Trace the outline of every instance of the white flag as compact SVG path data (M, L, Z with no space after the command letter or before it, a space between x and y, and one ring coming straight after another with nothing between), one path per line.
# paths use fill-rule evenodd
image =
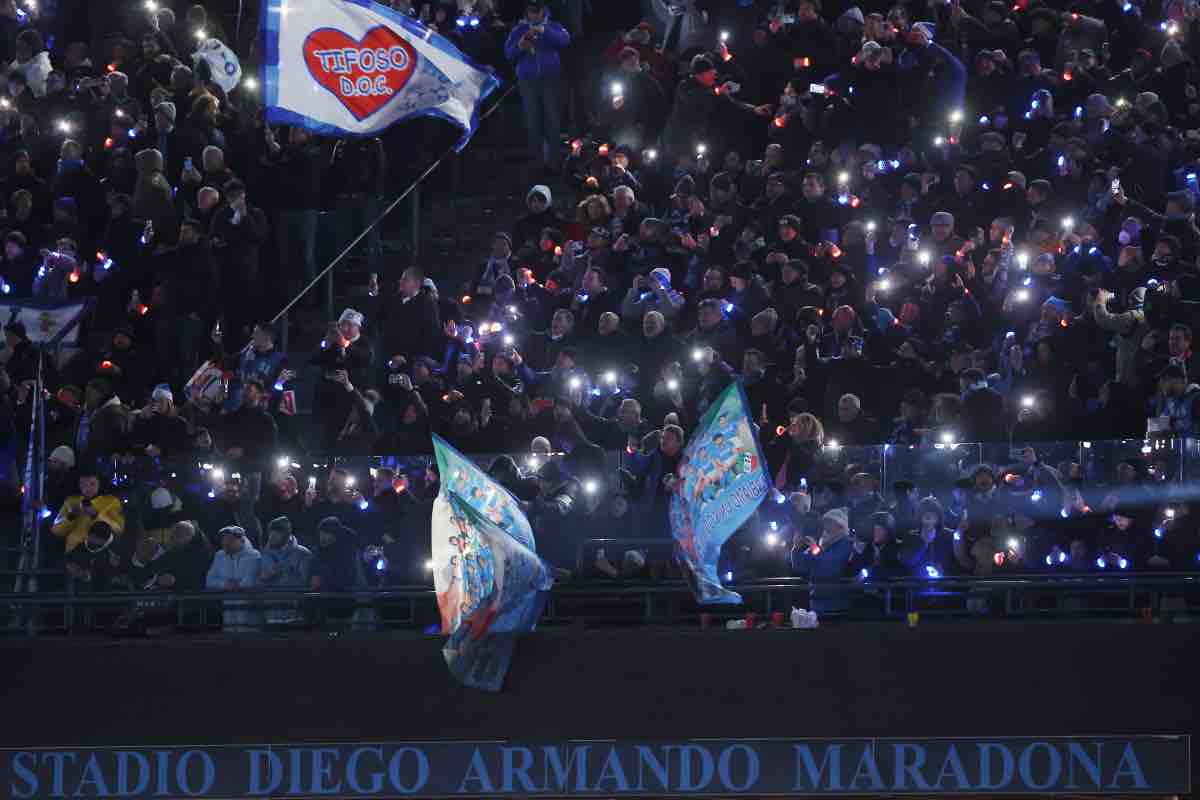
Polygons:
M262 17L264 98L269 123L301 126L322 134L342 136L371 136L398 122L418 116L437 116L460 126L465 132L457 147L463 148L475 130L480 104L500 83L491 70L474 64L452 44L417 21L370 0L268 0Z

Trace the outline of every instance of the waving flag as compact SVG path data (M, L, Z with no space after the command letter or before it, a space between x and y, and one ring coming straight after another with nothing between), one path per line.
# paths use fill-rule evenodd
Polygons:
M464 147L476 128L480 103L500 84L490 69L477 66L445 39L412 18L368 0L268 0L262 16L264 99L270 123L302 126L322 134L342 136L373 136L397 122L421 116L436 116L461 126L465 132L457 147Z
M20 300L0 300L0 325L18 321L24 324L29 339L37 344L50 345L61 343L68 346L77 346L79 337L79 324L91 301L66 302L60 303L28 299Z
M432 551L435 590L442 621L442 632L450 636L442 652L452 673L467 686L499 692L511 661L516 635L533 630L553 581L549 569L536 554L532 531L516 499L437 435L433 436L442 487L432 510Z
M760 445L755 435L743 390L735 382L709 407L684 451L670 505L670 521L678 555L698 603L741 603L741 596L721 586L718 571L718 560L722 546L756 509L768 492L770 485Z

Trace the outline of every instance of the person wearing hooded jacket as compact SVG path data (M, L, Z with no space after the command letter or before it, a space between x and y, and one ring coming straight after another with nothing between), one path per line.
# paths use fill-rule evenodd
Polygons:
M357 548L355 531L343 525L337 517L326 517L319 522L317 528L319 546L314 556L314 563L311 570L310 587L313 591L330 592L351 592L365 583ZM330 600L322 603L325 613L336 618L344 618L353 613L354 600Z
M179 216L173 202L172 187L164 172L164 160L162 154L154 149L143 149L134 156L138 174L133 197L133 216L152 224L153 239L156 244L172 245L178 240Z
M567 224L552 206L553 196L551 189L547 185L539 184L531 187L526 196L526 206L530 212L518 218L514 226L512 241L513 248L518 251L525 247L537 248L540 244L542 231L547 228L560 230Z
M260 584L266 588L302 590L309 588L312 551L299 543L293 533L292 524L289 518L280 516L269 522L267 544L261 552L262 560L259 576ZM298 621L299 615L294 605L287 607L269 606L266 612L266 622L271 623L288 623Z
M261 554L247 538L245 530L238 526L225 526L219 533L221 547L214 557L206 576L206 588L210 591L219 591L227 593L252 591L258 587L261 567ZM257 609L249 608L244 601L226 600L224 604L223 623L225 632L250 632L261 622L261 614Z

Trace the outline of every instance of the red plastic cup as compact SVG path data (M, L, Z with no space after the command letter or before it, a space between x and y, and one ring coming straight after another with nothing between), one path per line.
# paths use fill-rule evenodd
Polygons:
M776 611L772 613L771 618L772 627L776 629L781 629L785 627L785 615L783 611Z

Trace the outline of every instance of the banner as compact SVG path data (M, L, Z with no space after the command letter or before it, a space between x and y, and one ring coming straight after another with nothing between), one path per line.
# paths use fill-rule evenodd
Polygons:
M725 389L703 416L685 449L679 465L669 513L677 554L698 603L741 603L741 596L721 586L717 562L722 546L756 509L769 490L770 485L760 444L756 436L741 385L735 382Z
M421 116L439 117L465 129L457 147L461 151L476 130L480 104L500 83L490 69L476 65L448 41L412 18L369 0L267 0L262 16L264 100L269 123L301 126L327 136L374 136L398 122Z
M0 793L13 800L49 800L53 798L210 798L285 797L394 798L473 797L696 796L937 795L1187 795L1192 791L1189 736L1134 736L1117 737L922 739L746 739L621 742L600 740L547 743L495 741L285 744L232 746L27 749L0 751Z
M442 622L442 632L450 636L442 652L451 673L468 686L492 692L500 691L510 663L517 635L534 630L553 580L548 568L537 555L532 532L516 499L439 437L433 435L442 486L432 508L431 543L435 591Z
M27 299L28 300L8 300L0 301L0 322L7 324L18 321L24 324L29 339L36 344L46 345L63 344L69 346L76 346L78 342L79 330L78 324L88 307L87 301L58 304Z

